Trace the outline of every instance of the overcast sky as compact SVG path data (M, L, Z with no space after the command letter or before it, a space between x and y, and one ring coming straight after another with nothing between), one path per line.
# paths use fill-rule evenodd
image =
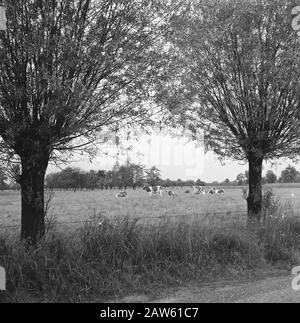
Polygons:
M223 166L216 155L211 152L204 153L203 144L191 141L184 137L177 139L165 134L164 135L142 136L138 139L126 143L128 147L132 145L133 149L126 153L121 153L117 155L118 150L114 147L109 149L100 147L100 150L96 158L91 163L87 157L81 156L74 158L74 162L70 163L70 167L79 167L87 171L91 169L97 170L101 169L110 170L118 159L120 164L124 164L129 156L132 162L135 162L150 167L154 165L158 167L161 171L162 178L169 178L173 180L180 179L184 180L191 179L195 180L199 178L207 182L218 181L223 181L227 178L231 180L236 179L237 174L244 172L248 168L247 164L236 162L228 159ZM269 169L272 169L279 176L281 171L290 163L298 169L298 166L288 161L283 161L275 166L264 163L263 174ZM50 166L47 173L59 170L53 166Z

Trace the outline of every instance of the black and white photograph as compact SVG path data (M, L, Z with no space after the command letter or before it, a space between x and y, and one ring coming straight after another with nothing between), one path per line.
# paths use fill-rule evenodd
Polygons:
M77 303L94 305L89 322L115 318L128 321L136 319L198 319L203 317L202 305L211 303L300 303L300 0L0 0L0 303Z

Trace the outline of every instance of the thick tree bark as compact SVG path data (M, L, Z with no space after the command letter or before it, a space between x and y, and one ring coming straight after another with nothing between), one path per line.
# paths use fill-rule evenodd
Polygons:
M261 183L262 175L262 169L263 157L250 156L248 157L249 167L249 191L247 200L248 216L248 225L258 224L261 220L262 208L262 187Z
M22 172L20 179L21 191L21 239L26 241L30 244L34 245L44 237L45 233L45 222L44 199L44 185L45 175L49 159L49 155L39 153L24 157L21 156Z

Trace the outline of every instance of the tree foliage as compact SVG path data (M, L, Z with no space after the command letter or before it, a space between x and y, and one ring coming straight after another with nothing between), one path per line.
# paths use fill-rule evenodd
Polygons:
M113 169L108 171L104 170L90 170L89 173L78 168L73 168L69 167L59 172L48 174L46 178L46 186L51 189L65 189L69 190L71 189L75 191L81 189L86 189L90 190L99 189L126 188L130 187L134 188L142 186L144 182L144 167L139 164L131 163L127 162L126 164L118 167L113 166Z
M159 185L161 181L161 176L160 171L156 166L152 166L151 168L145 171L145 179L148 185L152 186Z
M241 174L238 174L236 180L238 185L241 186L244 184L246 179L244 174L243 173L239 173Z
M267 183L271 184L272 183L276 183L277 181L277 177L275 173L271 170L268 170L265 177Z
M143 107L141 102L145 99L147 86L158 72L160 62L159 51L159 41L155 42L163 30L165 21L159 12L152 9L157 1L113 1L67 0L45 1L22 1L12 0L7 3L7 33L1 37L0 48L1 53L0 70L1 86L0 133L3 139L3 149L7 148L21 156L25 149L24 141L44 143L51 157L55 157L54 151L62 151L89 143L95 139L100 130L104 131L105 127L113 131L119 128L124 120L138 119L143 122L149 115L149 109Z
M200 123L207 131L206 144L221 156L245 161L250 153L262 156L267 159L299 155L299 121L298 96L300 74L299 69L299 52L300 47L297 36L291 27L291 17L292 1L250 0L234 1L209 0L211 1L195 1L186 12L175 20L172 39L175 50L179 51L177 58L182 64L179 71L177 87L171 86L164 91L166 104L176 113L176 108L185 115L182 118L195 124Z
M282 171L280 179L280 182L285 183L296 183L300 181L300 174L293 166L289 165Z

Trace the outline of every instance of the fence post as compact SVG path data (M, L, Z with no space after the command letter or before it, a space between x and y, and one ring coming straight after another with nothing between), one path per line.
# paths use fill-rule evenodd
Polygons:
M4 268L2 267L0 267L0 291L5 291L6 289L6 272Z

